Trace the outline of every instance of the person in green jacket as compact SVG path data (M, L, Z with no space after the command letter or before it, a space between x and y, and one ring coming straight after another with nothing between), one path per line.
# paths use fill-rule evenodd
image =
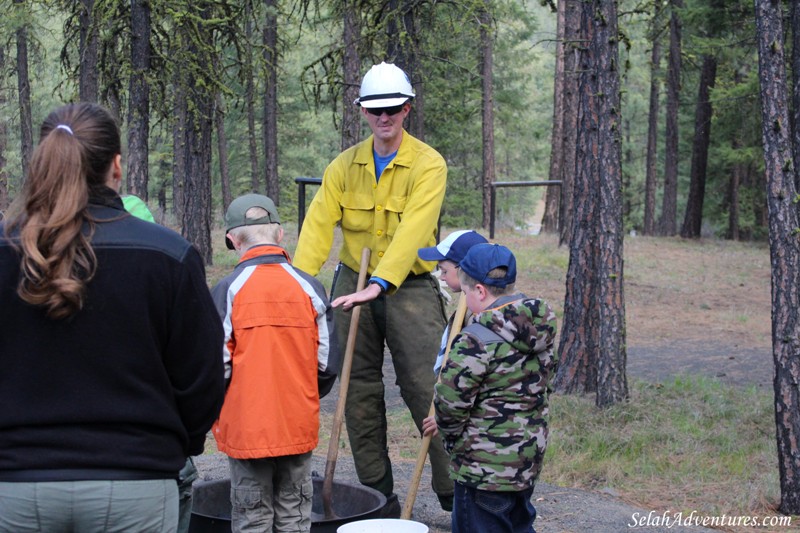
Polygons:
M176 533L188 533L191 520L191 513L193 497L193 482L198 479L199 475L192 457L188 457L184 466L179 472L178 483L179 508L178 517L178 527ZM132 215L140 219L150 222L155 223L155 220L148 206L142 199L135 195L129 194L120 196L125 210Z
M363 78L357 103L373 135L337 156L326 169L321 186L309 208L296 248L294 265L312 275L317 275L331 252L335 226L340 225L343 239L332 295L340 344L346 345L351 309L363 304L346 405L346 425L360 482L387 495L386 517L399 517L401 507L394 492L392 470L388 452L383 376L384 348L388 345L401 393L419 429L429 410L435 377L430 371L439 348L440 335L446 323L444 302L437 282L430 273L437 263L420 259L416 250L435 245L438 220L446 186L447 168L444 158L434 149L407 133L402 124L410 112L414 93L407 75L395 65L384 63L373 66ZM431 446L432 483L444 510L452 509L452 487L447 474L448 459L440 444ZM366 246L371 251L368 287L356 292L361 253Z
M130 194L121 196L126 211L140 219L155 223L155 220L146 203L137 196Z

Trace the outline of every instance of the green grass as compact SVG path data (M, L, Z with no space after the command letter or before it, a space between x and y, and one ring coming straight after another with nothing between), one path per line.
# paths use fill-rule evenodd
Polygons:
M551 397L551 434L542 480L548 483L599 490L611 489L627 500L650 508L701 512L712 515L771 514L779 498L772 399L770 391L724 385L715 380L696 377L681 377L662 385L634 381L630 402L603 410L594 407L594 397L584 397L555 395Z

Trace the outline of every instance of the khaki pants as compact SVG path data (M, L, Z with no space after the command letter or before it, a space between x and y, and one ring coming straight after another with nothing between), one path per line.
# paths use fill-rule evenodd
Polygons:
M271 532L309 532L311 528L311 518L313 491L311 472L311 462L312 452L304 454L247 460L229 458L231 477L231 497L232 509L231 524L233 533L246 532L258 533Z
M84 533L111 533L115 532L168 533L176 531L178 522L178 495L177 484L174 479L156 480L114 481L94 480L45 482L0 482L0 533L44 532L55 533L79 532Z
M429 413L435 380L433 368L446 320L443 300L439 292L438 284L431 275L423 275L407 279L395 294L382 296L366 305L362 306L346 404L346 425L359 481L388 495L393 492L392 468L388 453L386 411L382 370L385 345L389 349L401 394L419 431L423 420ZM433 490L440 496L453 495L453 484L448 475L449 459L438 436L431 441L429 455L431 461ZM354 292L357 284L357 273L341 264L335 282L333 298ZM352 314L337 308L335 312L336 327L341 349L345 348Z

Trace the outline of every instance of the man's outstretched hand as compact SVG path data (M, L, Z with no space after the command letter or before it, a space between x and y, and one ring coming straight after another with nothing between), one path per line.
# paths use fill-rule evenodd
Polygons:
M343 311L348 312L352 310L355 306L370 302L380 296L382 290L380 286L374 283L372 283L360 291L338 297L331 304L333 308L341 307Z

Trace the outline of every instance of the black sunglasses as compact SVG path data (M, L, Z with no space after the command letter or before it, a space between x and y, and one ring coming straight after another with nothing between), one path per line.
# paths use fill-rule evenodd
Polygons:
M385 112L388 116L392 116L402 111L405 105L406 104L401 104L396 106L391 107L373 108L365 108L367 112L375 116L381 116Z

